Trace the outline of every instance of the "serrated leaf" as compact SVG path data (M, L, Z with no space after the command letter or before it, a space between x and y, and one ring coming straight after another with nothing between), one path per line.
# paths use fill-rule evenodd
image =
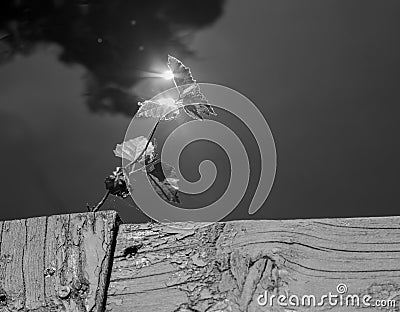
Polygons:
M156 101L147 100L147 101L137 103L141 106L136 114L137 117L142 118L158 118L164 120L171 120L175 118L179 115L179 105L172 99L166 98L168 99L160 99Z
M186 114L190 117L194 119L202 120L203 118L198 111L198 108L194 105L187 105L183 107Z
M140 136L135 138L116 145L114 152L115 156L120 157L129 161L135 161L144 150L148 142L147 138L143 136ZM154 156L154 145L150 142L148 146L144 155L152 159Z
M216 115L211 105L209 105L207 98L203 95L198 84L194 79L189 68L176 58L169 55L168 58L168 66L174 75L174 80L180 94L180 104L184 106L184 111L191 117L195 119L203 119L202 115Z
M158 195L162 197L165 200L177 203L179 202L178 192L179 188L178 184L179 180L175 171L174 167L166 163L162 163L158 160L146 165L148 175L153 187L156 191Z
M163 181L166 179L170 179L175 188L178 188L177 182L179 181L175 170L174 167L168 164L157 159L147 164L146 163L146 167L147 173L152 175L158 178L158 180Z
M184 65L181 61L176 58L172 56L168 55L168 62L167 64L174 76L174 80L177 86L181 86L196 83L196 80L194 80L191 73L190 68Z
M182 104L186 113L193 118L198 119L202 119L202 114L209 116L210 115L216 115L212 107L208 103L207 99L201 92L199 85L196 82L183 90L181 94L182 100Z
M153 188L157 193L160 197L167 201L176 203L180 203L179 197L178 195L178 191L166 178L164 181L160 181L157 177L154 176L149 174L149 179L151 184Z

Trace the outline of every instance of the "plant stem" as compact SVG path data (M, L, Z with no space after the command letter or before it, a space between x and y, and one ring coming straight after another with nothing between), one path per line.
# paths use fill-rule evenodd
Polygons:
M147 169L151 167L151 166L156 164L162 161L159 159L157 159L153 161L145 166L146 172L147 170ZM131 174L134 173L138 172L138 171L142 170L143 166L142 168L137 169L130 172Z
M160 122L160 120L158 120L156 124L152 130L152 131L149 137L145 147L142 152L138 155L138 157L129 163L125 166L124 165L124 169L126 169L130 166L134 165L143 155L146 151L153 137L158 126Z
M125 166L121 168L126 171L129 166L132 166L140 160L140 159L145 153L152 139L159 124L160 124L161 118L160 118L155 125L150 134L147 142L145 147L142 152L138 155L138 157ZM110 194L110 190L107 190L103 197L98 204L91 209L90 209L89 205L87 205L89 209L93 212L96 212L105 202ZM168 199L167 195L162 188L153 177L150 174L148 175L157 186L163 194ZM181 98L181 92L180 92L177 84L176 83L175 79L173 79L174 84L178 91L179 96L177 100L175 100L175 105ZM175 108L172 112L179 109L185 106L180 106L182 107ZM146 169L148 168L146 165Z
M166 200L169 200L169 197L168 196L163 189L159 184L152 176L151 174L148 174L148 178L149 176L150 178L159 189L164 196L165 196Z
M139 160L143 155L146 151L152 139L159 124L160 124L161 118L160 118L155 125L151 132L145 147L142 152L138 155L138 157L129 163L125 166L122 168L126 170L128 167L133 165L139 161ZM176 86L176 82L174 80L175 87L177 88L179 95L179 97L176 101L175 99L175 104L181 99L180 96L181 96L177 85ZM174 109L170 112L167 113L171 113L185 106L181 106Z
M98 204L94 207L93 207L91 211L94 212L95 212L103 205L110 194L110 192L108 189L107 191L104 195L103 197Z

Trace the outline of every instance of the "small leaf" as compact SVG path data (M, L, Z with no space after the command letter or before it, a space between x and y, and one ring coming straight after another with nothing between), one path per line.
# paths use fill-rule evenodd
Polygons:
M154 189L160 197L167 201L176 203L180 203L180 202L177 189L170 184L167 180L167 179L163 181L159 181L157 177L148 174L150 182L152 185Z
M202 115L216 115L211 105L209 105L206 97L202 94L199 86L194 79L189 68L187 67L180 61L174 57L168 55L168 66L174 75L174 80L180 94L180 100L178 103L184 107L184 111L191 117L195 119L203 119Z
M114 152L115 156L120 157L129 161L135 161L144 150L148 141L144 136L140 136L133 139L126 141L121 144L117 144ZM148 157L153 158L154 154L154 145L150 142L146 149L145 156L150 156Z
M168 62L167 64L169 68L174 75L174 80L177 86L179 87L184 85L196 83L196 82L193 78L190 70L189 67L187 67L180 61L176 58L172 56L168 55Z
M181 95L182 101L180 104L184 106L184 109L187 114L193 118L198 119L202 119L202 114L209 116L210 115L216 115L212 107L208 103L207 99L201 92L199 85L195 83L182 91Z
M171 120L175 118L179 115L179 109L180 105L177 104L174 99L168 98L164 98L166 99L161 98L160 100L154 101L148 100L143 102L139 102L139 109L136 116L140 118L144 117L147 118L158 118L164 120Z
M125 198L130 195L130 188L131 188L129 180L125 175L122 167L117 167L115 171L105 179L105 185L107 190L113 195Z
M150 163L146 166L148 175L153 187L159 195L165 200L177 203L179 202L178 192L179 188L178 184L179 180L175 171L174 167L168 164L159 162L158 160Z

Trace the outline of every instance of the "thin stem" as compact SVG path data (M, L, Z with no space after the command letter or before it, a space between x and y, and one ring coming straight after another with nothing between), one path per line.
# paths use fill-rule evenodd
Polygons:
M137 158L132 161L122 168L126 169L130 166L134 165L143 155L146 151L154 135L155 131L157 128L160 122L160 120L158 120L151 133L149 137L145 147L141 153L139 154Z
M165 197L168 201L169 199L169 197L168 196L163 189L159 184L153 177L151 174L148 174L148 175L150 178L155 184L159 189Z
M160 118L155 125L151 132L145 147L142 152L138 155L138 157L125 166L121 168L126 171L128 167L133 165L138 162L145 153L152 139L159 124L160 124L161 118ZM88 209L92 211L92 212L96 212L105 202L110 194L110 190L107 190L103 197L98 204L91 209L89 205L87 204ZM166 197L168 199L167 195L162 188L153 177L149 174L150 177L157 186ZM178 91L179 96L177 100L175 100L175 105L180 99L181 101L181 93L179 90L178 86L175 81L175 79L173 79L174 84ZM172 112L179 109L184 106L180 106L182 107L175 108ZM147 169L151 164L150 164L145 168Z
M143 155L146 151L150 143L159 124L160 124L161 118L157 121L157 122L153 129L149 137L145 147L138 157L129 163L125 166L122 168L126 170L128 167L133 165L139 161L139 160ZM177 84L176 83L175 79L173 79L173 82L179 94L178 99L175 100L175 105L179 100L183 99L181 97L181 93ZM185 106L186 105L182 105L182 106L176 108L170 112L167 113L170 113L175 111Z
M146 151L152 139L159 124L162 119L160 118L155 125L151 132L145 147L142 152L138 155L138 157L122 168L125 170L126 170L131 166L138 162L143 155ZM167 113L169 114L181 109L182 108L185 106L180 106L176 108L169 112ZM174 101L176 102L180 99L178 99ZM136 170L132 172L135 172L139 170Z
M95 212L103 205L110 194L110 190L107 190L107 191L104 195L103 197L98 204L94 207L93 207L91 211L94 212Z
M156 159L158 160L153 161L145 166L146 172L147 170L147 169L151 167L151 166L156 164L162 161L160 159ZM130 172L131 174L134 173L138 172L138 171L142 170L143 167L142 167L140 168L139 168Z
M145 147L142 152L138 155L138 157L129 163L125 166L122 168L126 170L128 167L133 165L138 162L143 155L146 151L152 139L159 124L162 119L160 118L155 125L151 132ZM175 87L178 89L179 97L176 101L175 99L175 104L181 99L180 97L180 93L177 85L176 84L175 79L174 81ZM172 113L181 108L185 106L183 105L176 108L169 112L168 113L168 114Z

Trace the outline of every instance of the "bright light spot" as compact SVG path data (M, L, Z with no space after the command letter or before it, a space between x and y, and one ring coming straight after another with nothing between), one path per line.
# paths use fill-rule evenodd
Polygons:
M175 100L172 98L161 98L157 100L161 105L170 106L174 105L175 104Z
M168 70L169 71L165 71L162 75L161 73L161 77L167 80L169 80L174 78L174 75L172 71Z

